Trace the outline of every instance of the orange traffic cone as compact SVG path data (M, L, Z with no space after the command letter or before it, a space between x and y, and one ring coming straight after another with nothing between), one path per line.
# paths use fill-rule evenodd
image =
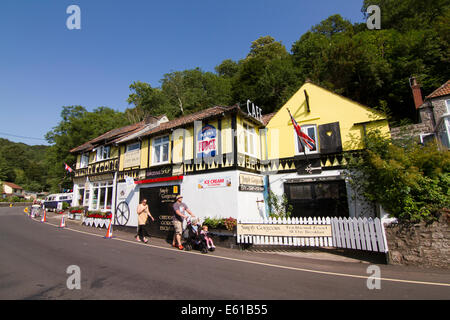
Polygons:
M65 217L63 214L62 216L59 228L65 228L66 224L65 223Z
M111 217L107 231L107 233L105 237L103 238L108 239L113 238L112 233L112 219Z
M46 215L46 211L44 208L44 211L41 221L43 223L47 222Z

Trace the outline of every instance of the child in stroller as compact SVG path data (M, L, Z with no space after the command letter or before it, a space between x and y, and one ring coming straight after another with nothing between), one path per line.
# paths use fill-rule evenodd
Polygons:
M206 240L201 237L200 233L201 229L201 225L199 224L197 219L193 219L191 222L190 218L187 222L185 230L183 232L183 237L185 241L184 246L186 251L191 251L189 250L195 249L199 250L203 253L207 253L208 249Z

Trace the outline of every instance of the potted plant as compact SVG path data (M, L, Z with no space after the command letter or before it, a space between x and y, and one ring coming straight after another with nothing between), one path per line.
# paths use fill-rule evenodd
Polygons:
M68 210L69 213L68 216L70 219L80 220L84 211L84 207L80 206L77 206L73 207L69 207Z

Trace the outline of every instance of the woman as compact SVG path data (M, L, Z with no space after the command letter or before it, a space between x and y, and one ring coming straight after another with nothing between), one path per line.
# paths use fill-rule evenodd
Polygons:
M143 199L140 204L139 204L137 209L138 219L138 233L136 236L136 240L139 241L146 243L148 242L148 239L144 235L148 235L145 227L148 217L150 217L154 222L154 219L149 210L146 199Z

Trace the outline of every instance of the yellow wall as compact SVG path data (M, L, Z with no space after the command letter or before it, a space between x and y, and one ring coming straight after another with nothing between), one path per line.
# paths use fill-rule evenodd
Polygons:
M120 152L119 167L119 171L123 171L124 167L124 156L126 148L126 146L124 145L119 146L120 148Z
M110 153L110 159L113 159L118 157L118 152L119 150L117 146L111 146Z
M339 122L343 151L353 150L362 148L361 140L363 136L363 132L362 125L353 125L357 123L385 119L385 116L358 103L313 84L309 83L305 83L286 103L275 115L270 121L267 126L268 130L268 140L269 158L273 159L278 158L286 158L295 156L295 133L287 109L289 109L292 115L300 126L313 124L317 126L329 123ZM387 121L379 121L366 125L369 130L376 128L389 135L389 127ZM307 111L304 89L309 97L310 112Z
M231 153L233 150L233 146L232 125L232 119L231 115L226 117L222 118L221 122L222 132L221 130L222 148L222 154Z
M149 153L148 154L149 143L149 139L143 139L145 140L141 141L140 158L140 168L146 168L148 163Z
M245 153L245 136L244 123L245 123L253 127L255 130L254 148L255 152L254 157L258 159L261 159L261 150L260 135L260 131L258 127L253 123L239 116L237 118L237 145L238 143L237 149L238 153Z

